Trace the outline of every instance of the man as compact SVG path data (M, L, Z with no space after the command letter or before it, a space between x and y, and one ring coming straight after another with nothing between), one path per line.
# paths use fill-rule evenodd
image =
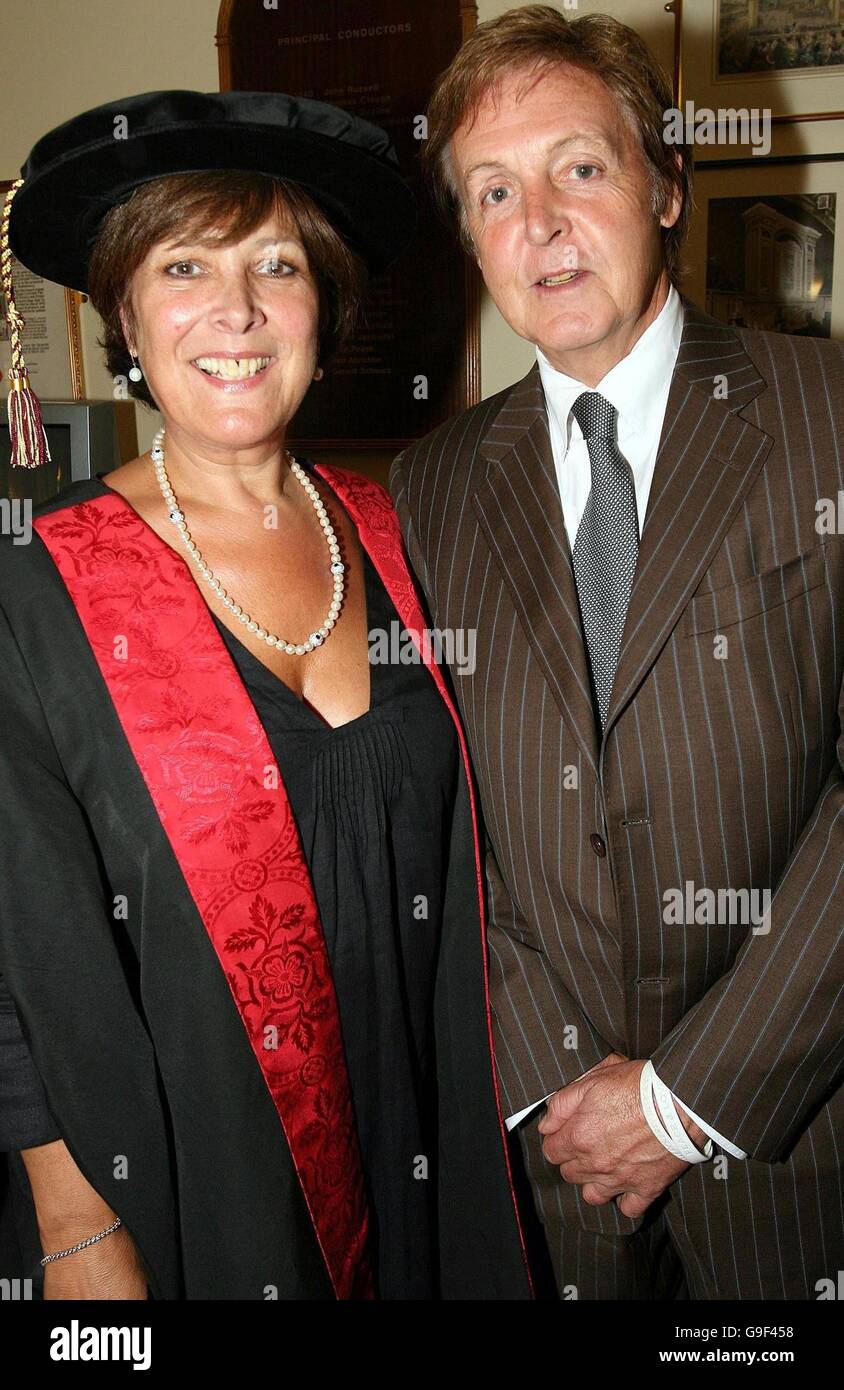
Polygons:
M437 628L476 630L476 666L453 680L473 758L488 834L489 953L502 1107L517 1133L561 1298L813 1299L827 1294L844 1262L841 1154L842 946L844 939L844 743L841 733L844 644L844 545L822 518L844 494L839 436L844 395L844 350L836 344L723 326L678 293L679 253L691 204L690 156L661 140L670 91L644 45L631 30L602 15L569 23L553 9L532 5L477 28L440 81L429 111L429 160L456 200L462 234L502 315L516 332L536 345L537 363L522 381L448 422L397 458L390 479L409 551Z

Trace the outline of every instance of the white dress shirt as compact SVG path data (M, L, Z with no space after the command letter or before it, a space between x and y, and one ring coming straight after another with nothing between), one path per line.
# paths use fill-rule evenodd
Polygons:
M572 549L591 486L591 467L587 445L570 409L579 395L588 390L598 391L618 410L617 444L630 465L634 478L640 538L643 528L672 376L682 334L684 306L675 288L671 285L663 308L624 358L614 365L595 387L589 387L553 367L537 345L536 352L547 407L553 456L567 534ZM668 1090L653 1071L654 1100L672 1097L692 1120L724 1150L737 1158L746 1158L746 1153L724 1138ZM506 1120L509 1130L546 1099L547 1095ZM663 1142L663 1133L649 1120L652 1130Z

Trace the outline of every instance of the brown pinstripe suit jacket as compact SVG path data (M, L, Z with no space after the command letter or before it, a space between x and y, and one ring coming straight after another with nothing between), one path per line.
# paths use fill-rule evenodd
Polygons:
M451 675L472 752L487 830L492 991L503 1102L510 1114L580 1075L611 1050L653 1059L660 1077L691 1109L748 1152L747 1190L769 1180L769 1165L785 1162L798 1201L817 1208L823 1191L840 1206L844 1043L844 536L819 533L817 499L844 500L844 347L827 341L728 328L684 298L684 331L671 383L611 705L603 739L596 725L574 581L538 369L406 449L392 467L391 488L434 627L477 630L476 669ZM664 921L665 893L691 889L773 889L769 932L738 922L676 924ZM635 1228L616 1208L588 1208L568 1189L571 1218L605 1231Z

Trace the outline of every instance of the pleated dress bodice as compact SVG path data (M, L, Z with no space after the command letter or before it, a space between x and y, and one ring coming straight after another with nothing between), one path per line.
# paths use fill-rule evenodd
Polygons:
M428 1298L437 1296L435 1066L431 1007L441 927L452 810L458 775L458 748L453 723L426 667L418 660L370 664L370 709L345 725L332 727L254 655L215 617L215 621L266 731L294 816L313 884L332 968L373 1226L373 1248L379 1297L387 1299ZM385 646L394 655L414 651L396 610L369 557L363 552L368 632L378 629L393 637Z

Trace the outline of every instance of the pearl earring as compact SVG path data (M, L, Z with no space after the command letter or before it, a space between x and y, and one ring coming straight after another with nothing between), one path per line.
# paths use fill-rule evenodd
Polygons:
M135 358L134 354L129 354L132 358L133 364L128 373L130 380L136 383L143 379L143 373Z

